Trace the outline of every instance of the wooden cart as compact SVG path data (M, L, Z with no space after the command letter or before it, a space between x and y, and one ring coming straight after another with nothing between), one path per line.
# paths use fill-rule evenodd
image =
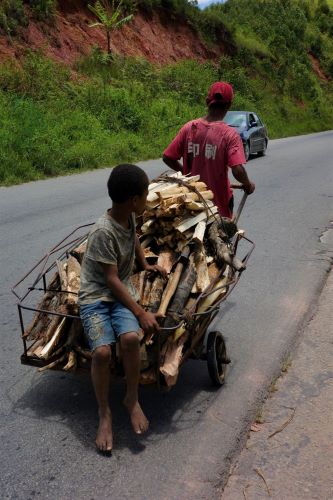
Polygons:
M180 358L179 367L189 358L200 359L206 359L209 374L214 385L220 386L224 383L226 366L230 361L227 355L224 337L220 331L208 331L209 326L218 313L222 304L236 286L247 264L255 244L245 236L243 231L238 231L228 243L233 254L238 256L238 260L243 264L238 271L231 266L227 266L210 286L197 297L190 310L178 315L177 324L169 328L161 328L159 334L155 335L150 352L154 359L153 366L157 385L165 384L162 365L165 358L165 343L171 336L177 340L181 333L188 332L185 340L179 347ZM17 304L23 343L23 351L20 363L41 368L52 363L52 357L45 360L31 354L36 340L29 340L26 328L27 321L31 320L32 315L38 313L51 317L56 316L71 321L80 321L78 314L70 314L52 310L46 310L35 305L41 293L45 294L50 291L56 294L73 293L57 289L52 289L52 277L60 262L68 259L72 253L86 238L92 224L87 224L77 228L56 245L41 258L37 264L20 279L11 290L18 300ZM246 194L244 194L234 219L237 222L246 200ZM212 298L212 305L206 310L202 311L200 306L207 297ZM75 346L67 345L66 350L75 349ZM221 281L223 274L223 285L217 286ZM89 362L84 362L83 366L89 366Z

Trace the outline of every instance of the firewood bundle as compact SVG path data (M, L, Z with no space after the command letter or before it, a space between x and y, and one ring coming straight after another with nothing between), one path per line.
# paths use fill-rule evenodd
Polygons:
M150 184L146 212L138 219L137 230L148 262L159 265L167 271L169 278L165 279L157 272L138 271L132 277L132 282L139 294L139 302L142 307L161 316L161 332L150 339L141 333L141 383L154 383L159 375L169 387L177 381L179 367L187 350L191 349L197 337L205 333L193 327L193 314L207 312L227 291L231 273L243 265L231 253L229 242L238 229L232 221L221 218L213 201L213 194L198 176L186 177L177 173L169 177L163 176ZM57 271L48 283L48 290L36 308L50 312L37 312L24 335L29 340L35 340L26 355L41 360L46 363L40 370L55 368L69 371L88 364L91 356L84 339L80 320L69 318L78 314L77 295L80 284L80 267L85 249L85 243L71 251L66 262L57 262ZM64 316L51 315L52 311Z
M87 348L84 339L81 321L70 316L78 316L79 310L77 303L80 284L80 265L85 247L80 245L66 261L56 261L57 270L49 282L47 290L36 308L46 312L36 312L29 326L25 331L24 336L28 341L32 339L33 343L27 352L27 357L36 358L45 364L39 371L60 367L65 371L75 371L78 365L83 366L88 365L92 355Z

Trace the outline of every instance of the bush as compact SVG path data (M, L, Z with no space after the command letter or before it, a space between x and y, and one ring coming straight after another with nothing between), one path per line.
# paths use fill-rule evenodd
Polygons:
M0 32L10 36L11 35L15 35L19 26L28 26L28 19L24 12L23 4L23 0L2 0L0 7Z
M33 13L37 19L43 21L51 19L54 16L56 8L57 0L29 0L29 4L31 5Z

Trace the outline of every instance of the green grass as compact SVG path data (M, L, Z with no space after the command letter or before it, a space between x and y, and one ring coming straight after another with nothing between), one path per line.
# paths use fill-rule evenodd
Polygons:
M319 131L332 128L333 95L332 80L323 83L314 73L307 54L309 50L316 54L324 71L333 77L333 41L330 30L333 25L333 14L327 14L327 5L320 0L314 5L309 1L294 0L287 3L281 0L245 0L230 0L225 4L208 7L204 17L206 24L200 27L215 36L222 21L228 26L237 47L237 53L233 57L223 56L219 63L200 63L190 60L159 68L142 59L116 57L112 60L99 49L93 49L90 56L77 61L74 78L67 67L54 63L38 53L28 51L19 68L8 63L0 65L0 185L7 185L113 165L125 161L137 161L161 156L164 149L183 123L205 113L205 97L210 84L219 79L230 81L234 85L235 95L233 109L249 109L257 111L267 125L270 139ZM169 8L188 16L188 11L183 9L185 0L167 3ZM18 8L21 0L6 0L18 17L23 13ZM41 9L52 7L54 2L38 2Z

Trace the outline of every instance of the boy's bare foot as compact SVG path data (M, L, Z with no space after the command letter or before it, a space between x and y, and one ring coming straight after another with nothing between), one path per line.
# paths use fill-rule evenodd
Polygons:
M109 410L104 413L100 414L99 425L96 440L96 446L99 451L107 454L111 454L113 444L112 427L112 422L111 411Z
M125 398L123 402L129 412L132 424L134 430L136 434L141 434L145 433L148 429L149 425L149 421L144 414L138 401L136 400L132 402L129 398Z

